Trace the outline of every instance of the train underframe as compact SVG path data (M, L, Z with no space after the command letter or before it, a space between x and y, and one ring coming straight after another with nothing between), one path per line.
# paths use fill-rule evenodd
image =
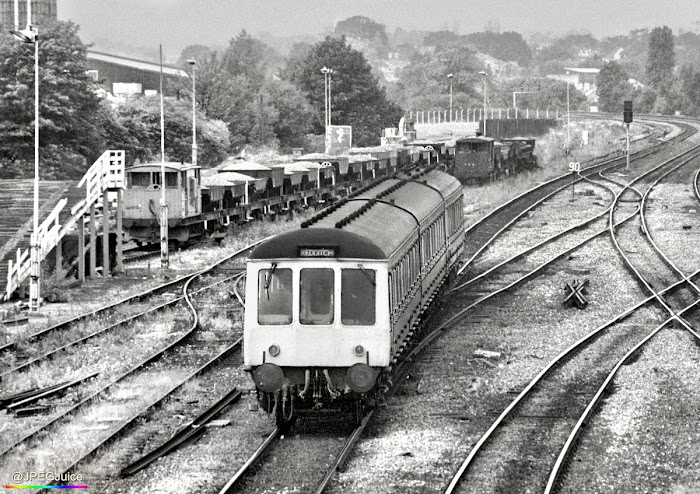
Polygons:
M209 234L219 240L224 237L230 225L241 225L254 220L259 220L265 217L273 217L283 215L292 215L308 208L322 206L328 201L333 201L349 193L350 187L338 187L335 194L328 192L294 200L287 200L281 199L277 202L262 200L257 203L246 206L240 206L226 210L220 210L204 213L197 216L183 219L177 218L169 220L168 231L169 242L183 244L193 239ZM160 226L156 219L124 219L124 228L130 239L135 241L139 245L160 243Z
M274 416L278 427L288 429L301 417L314 417L340 414L351 419L352 423L359 425L363 418L367 409L373 407L383 399L383 395L388 389L387 375L382 368L374 368L364 365L355 374L352 388L348 376L351 368L283 368L282 386L273 391L267 391L257 388L257 397L259 405L264 411ZM258 380L256 375L273 369L263 369L268 363L253 370L253 379Z

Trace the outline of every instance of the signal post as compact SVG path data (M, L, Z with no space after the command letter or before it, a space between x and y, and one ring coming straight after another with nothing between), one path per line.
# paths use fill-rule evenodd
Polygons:
M633 120L633 109L632 104L634 103L630 100L624 100L623 118L623 122L626 127L626 169L629 170L630 168L630 136L629 132L630 124Z

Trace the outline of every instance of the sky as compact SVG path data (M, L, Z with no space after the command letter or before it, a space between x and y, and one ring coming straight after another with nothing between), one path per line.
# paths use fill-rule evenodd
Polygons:
M317 35L330 31L335 23L356 15L363 15L385 25L390 33L396 28L430 30L455 30L460 34L483 31L487 24L499 25L501 31L517 31L526 37L535 32L560 34L587 32L598 38L619 34L624 35L633 29L666 25L673 29L700 30L700 0L390 0L96 0L57 0L59 20L72 20L81 26L80 35L86 43L102 38L139 46L163 45L164 52L177 56L183 48L189 45L225 46L244 29L253 35L265 32L280 36Z

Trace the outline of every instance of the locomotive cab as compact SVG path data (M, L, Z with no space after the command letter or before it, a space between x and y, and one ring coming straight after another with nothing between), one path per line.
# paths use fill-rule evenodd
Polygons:
M163 165L156 163L135 165L126 170L126 189L124 193L124 226L131 238L144 243L156 243L160 241L158 222L161 198L164 194L168 209L169 237L183 242L189 238L190 232L184 223L187 219L201 213L201 184L200 167L189 164L169 162ZM163 188L163 178L161 166L165 169L165 184Z
M486 137L470 137L456 140L455 145L455 155L454 176L463 183L474 181L481 181L494 178L495 174L494 163L495 163L494 148L494 139Z

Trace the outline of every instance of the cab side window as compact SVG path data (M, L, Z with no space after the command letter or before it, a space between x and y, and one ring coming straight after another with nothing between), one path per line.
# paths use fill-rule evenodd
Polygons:
M341 272L341 323L345 325L361 325L366 326L375 324L376 314L376 281L375 270L367 269L343 269Z
M332 324L334 320L334 273L333 269L320 268L312 269L300 269L300 309L299 320L301 324L314 325L323 325Z
M276 269L274 267L270 269L261 269L258 273L258 323L266 325L287 325L292 323L292 302L293 298L292 269Z

